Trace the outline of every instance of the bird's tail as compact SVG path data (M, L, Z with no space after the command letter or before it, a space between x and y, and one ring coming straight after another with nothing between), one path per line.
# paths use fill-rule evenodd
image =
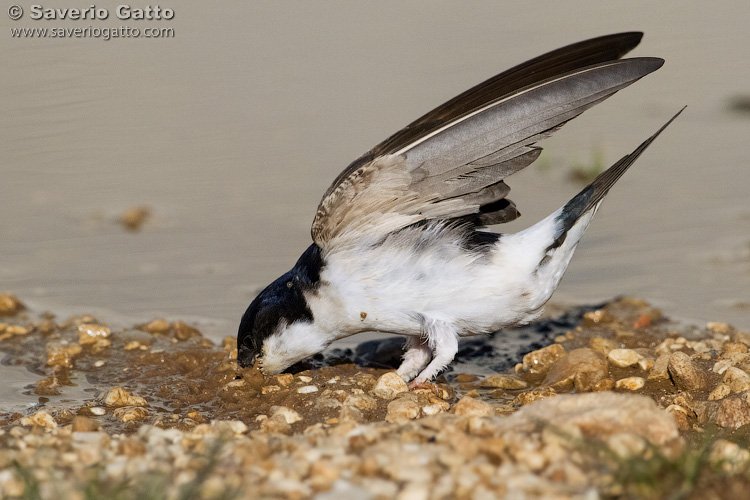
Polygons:
M534 270L539 280L537 301L542 305L547 301L559 283L568 265L578 243L605 196L614 184L659 135L685 109L684 107L657 131L630 154L625 156L600 175L589 185L562 207L540 222L517 235L527 248L531 247L532 241L540 251L530 264L535 266Z

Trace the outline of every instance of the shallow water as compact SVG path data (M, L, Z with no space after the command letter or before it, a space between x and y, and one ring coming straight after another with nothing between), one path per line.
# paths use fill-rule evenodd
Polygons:
M514 231L537 221L567 201L581 186L567 179L571 164L590 161L599 151L608 165L635 147L683 105L690 106L617 185L594 220L553 302L593 303L623 294L640 296L663 308L668 316L697 321L722 320L750 329L750 147L750 115L728 110L730 99L750 94L749 33L746 27L750 3L734 0L717 7L701 2L629 2L627 6L593 2L524 4L395 2L364 4L272 2L235 5L180 1L172 21L141 21L138 26L174 27L174 39L12 39L9 27L135 25L119 21L13 21L1 15L0 176L0 289L13 292L37 309L48 308L62 314L92 311L111 322L116 317L202 319L210 336L232 335L242 311L260 288L290 267L309 242L309 227L318 199L335 175L355 157L419 115L474 84L514 64L567 43L612 32L638 29L647 33L634 55L663 56L666 66L571 123L545 144L544 158L509 182L523 217L504 231ZM126 209L142 204L154 213L139 232L127 232L116 220ZM115 3L96 3L114 12Z

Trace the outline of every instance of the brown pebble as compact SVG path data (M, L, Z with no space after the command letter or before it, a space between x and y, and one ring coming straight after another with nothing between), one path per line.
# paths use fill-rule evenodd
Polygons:
M708 384L707 375L688 355L683 352L675 352L670 356L668 366L668 371L672 379L677 387L682 390L697 390L705 388Z
M531 375L545 375L557 359L565 354L565 349L559 344L553 344L544 348L530 352L523 357L523 370Z
M172 326L174 335L179 341L185 341L191 338L196 337L200 337L202 336L201 332L197 329L188 325L185 323L180 321L176 321Z
M464 396L455 404L451 410L451 413L458 415L471 416L489 416L494 415L494 407L488 403L475 398Z
M149 333L156 334L163 334L168 332L171 327L170 323L163 319L159 318L149 323L144 326L144 330Z
M72 421L72 432L94 432L99 430L100 426L97 420L84 416L79 415L74 417Z
M0 294L0 316L13 316L26 309L25 305L15 296L11 294Z
M419 404L417 402L407 398L399 398L390 402L387 407L387 413L384 419L389 422L394 422L398 420L413 419L419 416L420 408Z
M477 375L462 373L456 376L456 382L460 384L465 383L471 383L477 381L479 377Z
M138 231L141 227L151 216L151 208L144 206L140 206L129 209L121 215L120 220L121 224L129 231Z
M488 377L480 382L480 388L495 388L508 390L523 389L529 386L528 384L522 380L509 375L503 375L502 374Z
M115 387L99 395L97 399L102 402L108 407L140 406L146 406L148 402L143 398L130 393L121 387Z
M608 372L607 363L603 355L589 348L581 348L572 351L559 358L552 366L542 385L550 386L556 390L563 390L574 387L579 392L590 392L596 384L607 376Z
M516 396L513 402L513 405L523 406L539 400L557 396L557 392L551 387L543 387L529 391L524 392Z
M399 394L408 391L408 386L400 376L395 372L389 372L382 375L377 381L371 392L375 396L382 399L392 399Z
M716 424L722 427L735 429L750 424L750 409L744 397L739 396L724 398L720 403L716 417Z
M648 380L664 380L669 379L669 374L668 369L669 361L671 354L664 354L658 357L650 371L648 376Z

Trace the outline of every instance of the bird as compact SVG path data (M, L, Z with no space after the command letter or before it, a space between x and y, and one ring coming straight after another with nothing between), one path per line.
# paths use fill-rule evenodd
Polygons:
M597 37L554 50L509 69L465 91L400 130L351 163L336 178L324 194L313 219L311 230L312 242L291 269L267 286L250 304L241 318L237 338L239 367L257 366L264 374L280 373L295 363L324 350L334 341L367 331L406 336L402 362L396 373L413 388L424 386L450 364L458 350L459 339L528 323L539 317L566 270L577 245L611 187L654 140L683 111L684 107L631 153L625 155L558 210L524 230L510 234L489 232L486 227L515 220L521 214L509 198L506 178L534 162L542 151L538 143L576 116L662 66L665 60L652 57L621 58L640 43L643 32L626 32Z

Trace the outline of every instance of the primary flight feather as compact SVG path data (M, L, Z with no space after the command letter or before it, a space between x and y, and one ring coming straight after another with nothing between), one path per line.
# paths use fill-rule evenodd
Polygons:
M590 107L662 66L663 60L656 58L619 59L641 41L642 33L620 33L576 43L535 58L479 84L421 117L353 162L334 181L321 200L311 228L313 242L293 268L262 291L245 312L238 331L238 363L249 367L257 358L263 371L274 374L323 349L334 341L367 330L408 336L407 347L399 374L416 385L427 382L452 361L461 337L487 333L536 319L558 285L580 239L608 190L675 117L637 148L603 173L568 203L534 226L515 234L497 234L479 230L485 226L511 221L521 215L507 196L510 190L504 179L532 163L541 152L538 142Z

